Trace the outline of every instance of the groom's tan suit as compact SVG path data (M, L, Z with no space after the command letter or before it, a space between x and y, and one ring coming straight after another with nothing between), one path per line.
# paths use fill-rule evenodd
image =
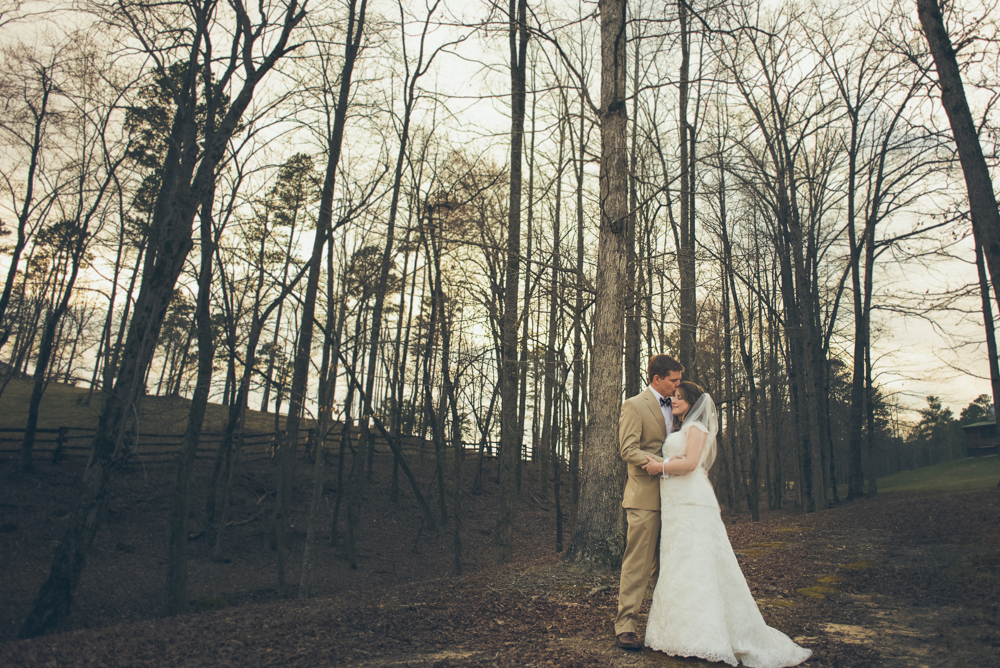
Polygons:
M666 422L658 401L652 390L648 388L642 393L626 400L622 406L619 425L619 438L620 456L627 462L628 474L621 506L626 509L628 521L627 544L622 566L618 611L615 621L615 633L636 632L638 614L649 580L655 585L659 570L660 498L659 475L651 475L641 468L647 463L645 455L649 454L658 461L662 461L660 451L667 434Z

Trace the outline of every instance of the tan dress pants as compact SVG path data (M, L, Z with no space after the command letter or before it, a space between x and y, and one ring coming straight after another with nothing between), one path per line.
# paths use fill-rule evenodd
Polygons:
M627 543L623 561L621 574L618 611L615 620L615 635L627 632L638 632L637 618L650 579L655 587L660 567L659 560L660 511L633 509L626 509L628 527L627 532Z

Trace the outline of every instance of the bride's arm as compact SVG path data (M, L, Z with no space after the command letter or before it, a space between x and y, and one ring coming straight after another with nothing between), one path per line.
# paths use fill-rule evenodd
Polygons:
M643 468L652 475L665 473L669 475L682 475L692 472L698 466L706 439L706 432L693 426L688 432L684 456L660 463L647 456L648 463Z

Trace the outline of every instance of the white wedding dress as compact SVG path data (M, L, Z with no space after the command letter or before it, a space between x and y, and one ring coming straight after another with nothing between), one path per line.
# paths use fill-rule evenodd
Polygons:
M689 474L671 476L660 481L661 503L660 572L648 618L645 640L647 647L672 655L700 657L707 660L760 668L778 668L797 665L810 657L812 651L799 646L783 633L765 624L737 562L720 515L720 510L704 465L711 466L713 451L707 462L705 455L697 468ZM666 458L684 455L688 428L670 435L665 441L662 454ZM714 432L708 439L714 447Z

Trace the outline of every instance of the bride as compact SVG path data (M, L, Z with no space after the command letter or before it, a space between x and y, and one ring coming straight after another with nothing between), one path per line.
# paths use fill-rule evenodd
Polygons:
M715 458L718 421L715 405L710 395L694 383L682 380L672 401L672 413L682 426L665 440L662 450L662 464L647 455L646 472L663 475L660 485L661 507L660 572L648 618L645 640L646 646L670 655L689 656L736 665L740 662L754 668L776 668L798 665L810 657L811 651L797 645L785 634L766 625L747 585L728 539L714 492L707 473Z

